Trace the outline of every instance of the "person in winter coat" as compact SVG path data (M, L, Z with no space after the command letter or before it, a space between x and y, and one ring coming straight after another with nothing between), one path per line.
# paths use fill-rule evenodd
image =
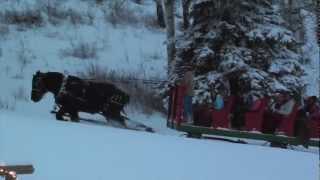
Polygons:
M296 121L295 128L295 135L303 146L307 148L308 148L307 142L314 134L315 129L312 129L316 127L311 126L312 122L312 121L319 122L320 122L320 106L318 102L317 104L317 98L316 96L312 96L307 98L302 101L303 106L299 109Z
M193 72L194 74L191 64L190 66L186 66L184 67L185 71L180 84L186 88L183 100L184 100L183 106L184 112L184 116L187 123L193 124L193 106L192 102L193 94Z
M223 108L224 106L224 97L221 95L223 94L217 93L215 96L213 103L213 108L217 110L219 110Z
M252 94L250 94L246 96L245 99L245 103L247 107L247 111L258 111L260 108L262 104L262 97L261 99L258 95Z
M305 109L306 113L307 111L307 116L311 119L315 120L319 120L320 122L320 104L319 104L316 96L312 96L310 97L306 100Z
M285 116L289 115L292 111L295 104L296 103L294 99L290 97L288 93L282 93L277 96L275 101L272 103L270 108L271 112L278 115Z
M240 78L241 72L235 72L237 73L232 73L228 76L230 84L230 92L234 97L234 105L232 109L231 123L231 127L235 129L241 130L244 126L245 125L244 120L244 115L247 109L246 108L244 100L244 88L242 87L241 86L245 84Z
M285 92L281 92L281 93L276 95L272 100L267 112L266 113L265 121L264 125L263 132L266 133L274 134L284 116L288 116L292 112L296 102L294 99L295 98L290 97L289 93Z
M211 96L213 104L212 105L214 109L219 110L223 108L225 103L224 101L225 99L229 94L229 84L227 79L225 79L219 82L220 84L216 90L213 89L213 92L211 92Z

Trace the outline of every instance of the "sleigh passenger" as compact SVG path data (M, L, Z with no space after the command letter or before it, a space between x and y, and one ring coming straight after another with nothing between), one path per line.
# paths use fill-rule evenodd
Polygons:
M311 119L320 120L320 104L318 102L318 98L316 96L312 96L308 98L307 99L305 103L305 110L307 114L307 116Z
M288 92L282 92L278 94L272 99L268 109L266 113L265 124L264 129L264 133L269 133L273 134L280 124L282 119L286 116L290 115L291 114L296 103L295 99L291 96L290 96Z
M186 121L186 123L193 124L193 104L192 100L193 96L193 70L192 65L186 65L182 68L184 69L184 73L182 78L181 81L181 85L185 87L185 93L183 99L183 109L184 115L183 113L184 118Z

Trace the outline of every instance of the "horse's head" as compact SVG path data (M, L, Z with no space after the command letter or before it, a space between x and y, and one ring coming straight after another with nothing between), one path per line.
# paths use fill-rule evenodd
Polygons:
M32 87L31 100L35 102L36 102L40 101L46 92L48 92L48 91L45 84L44 79L46 75L45 73L41 73L39 70L35 75L33 75L32 83Z

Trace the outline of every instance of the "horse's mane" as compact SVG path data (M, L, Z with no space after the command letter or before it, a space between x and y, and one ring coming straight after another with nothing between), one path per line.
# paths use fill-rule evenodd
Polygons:
M60 76L58 77L64 76L62 73L58 72L48 72L43 74L46 74L46 76L53 77Z
M47 72L42 74L46 75L44 77L44 83L45 83L47 88L56 95L58 92L61 84L63 80L64 76L62 73L58 72Z

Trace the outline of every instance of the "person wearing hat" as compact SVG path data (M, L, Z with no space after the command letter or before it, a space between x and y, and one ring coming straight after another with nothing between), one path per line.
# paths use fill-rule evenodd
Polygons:
M184 71L183 76L181 80L181 85L185 87L185 92L183 100L184 103L183 103L184 115L186 123L193 124L193 105L192 101L193 95L193 78L194 74L193 69L191 65L188 65L183 67Z
M268 111L266 113L266 120L264 124L263 132L273 134L284 116L288 116L292 112L296 102L294 98L290 97L289 92L278 92L274 97L269 105Z
M211 91L211 96L213 104L213 108L217 110L219 110L223 108L225 104L224 100L230 95L229 91L230 87L228 79L223 76L217 83L218 85L217 89L212 92Z
M295 102L294 98L291 98L289 94L290 93L282 92L276 96L275 99L274 103L273 104L272 103L270 108L271 112L275 113L279 115L285 116L289 115L292 111L295 104Z
M312 119L319 119L320 121L320 106L317 102L317 98L316 96L312 96L308 98L307 98L305 106L305 110L306 110L308 116Z

